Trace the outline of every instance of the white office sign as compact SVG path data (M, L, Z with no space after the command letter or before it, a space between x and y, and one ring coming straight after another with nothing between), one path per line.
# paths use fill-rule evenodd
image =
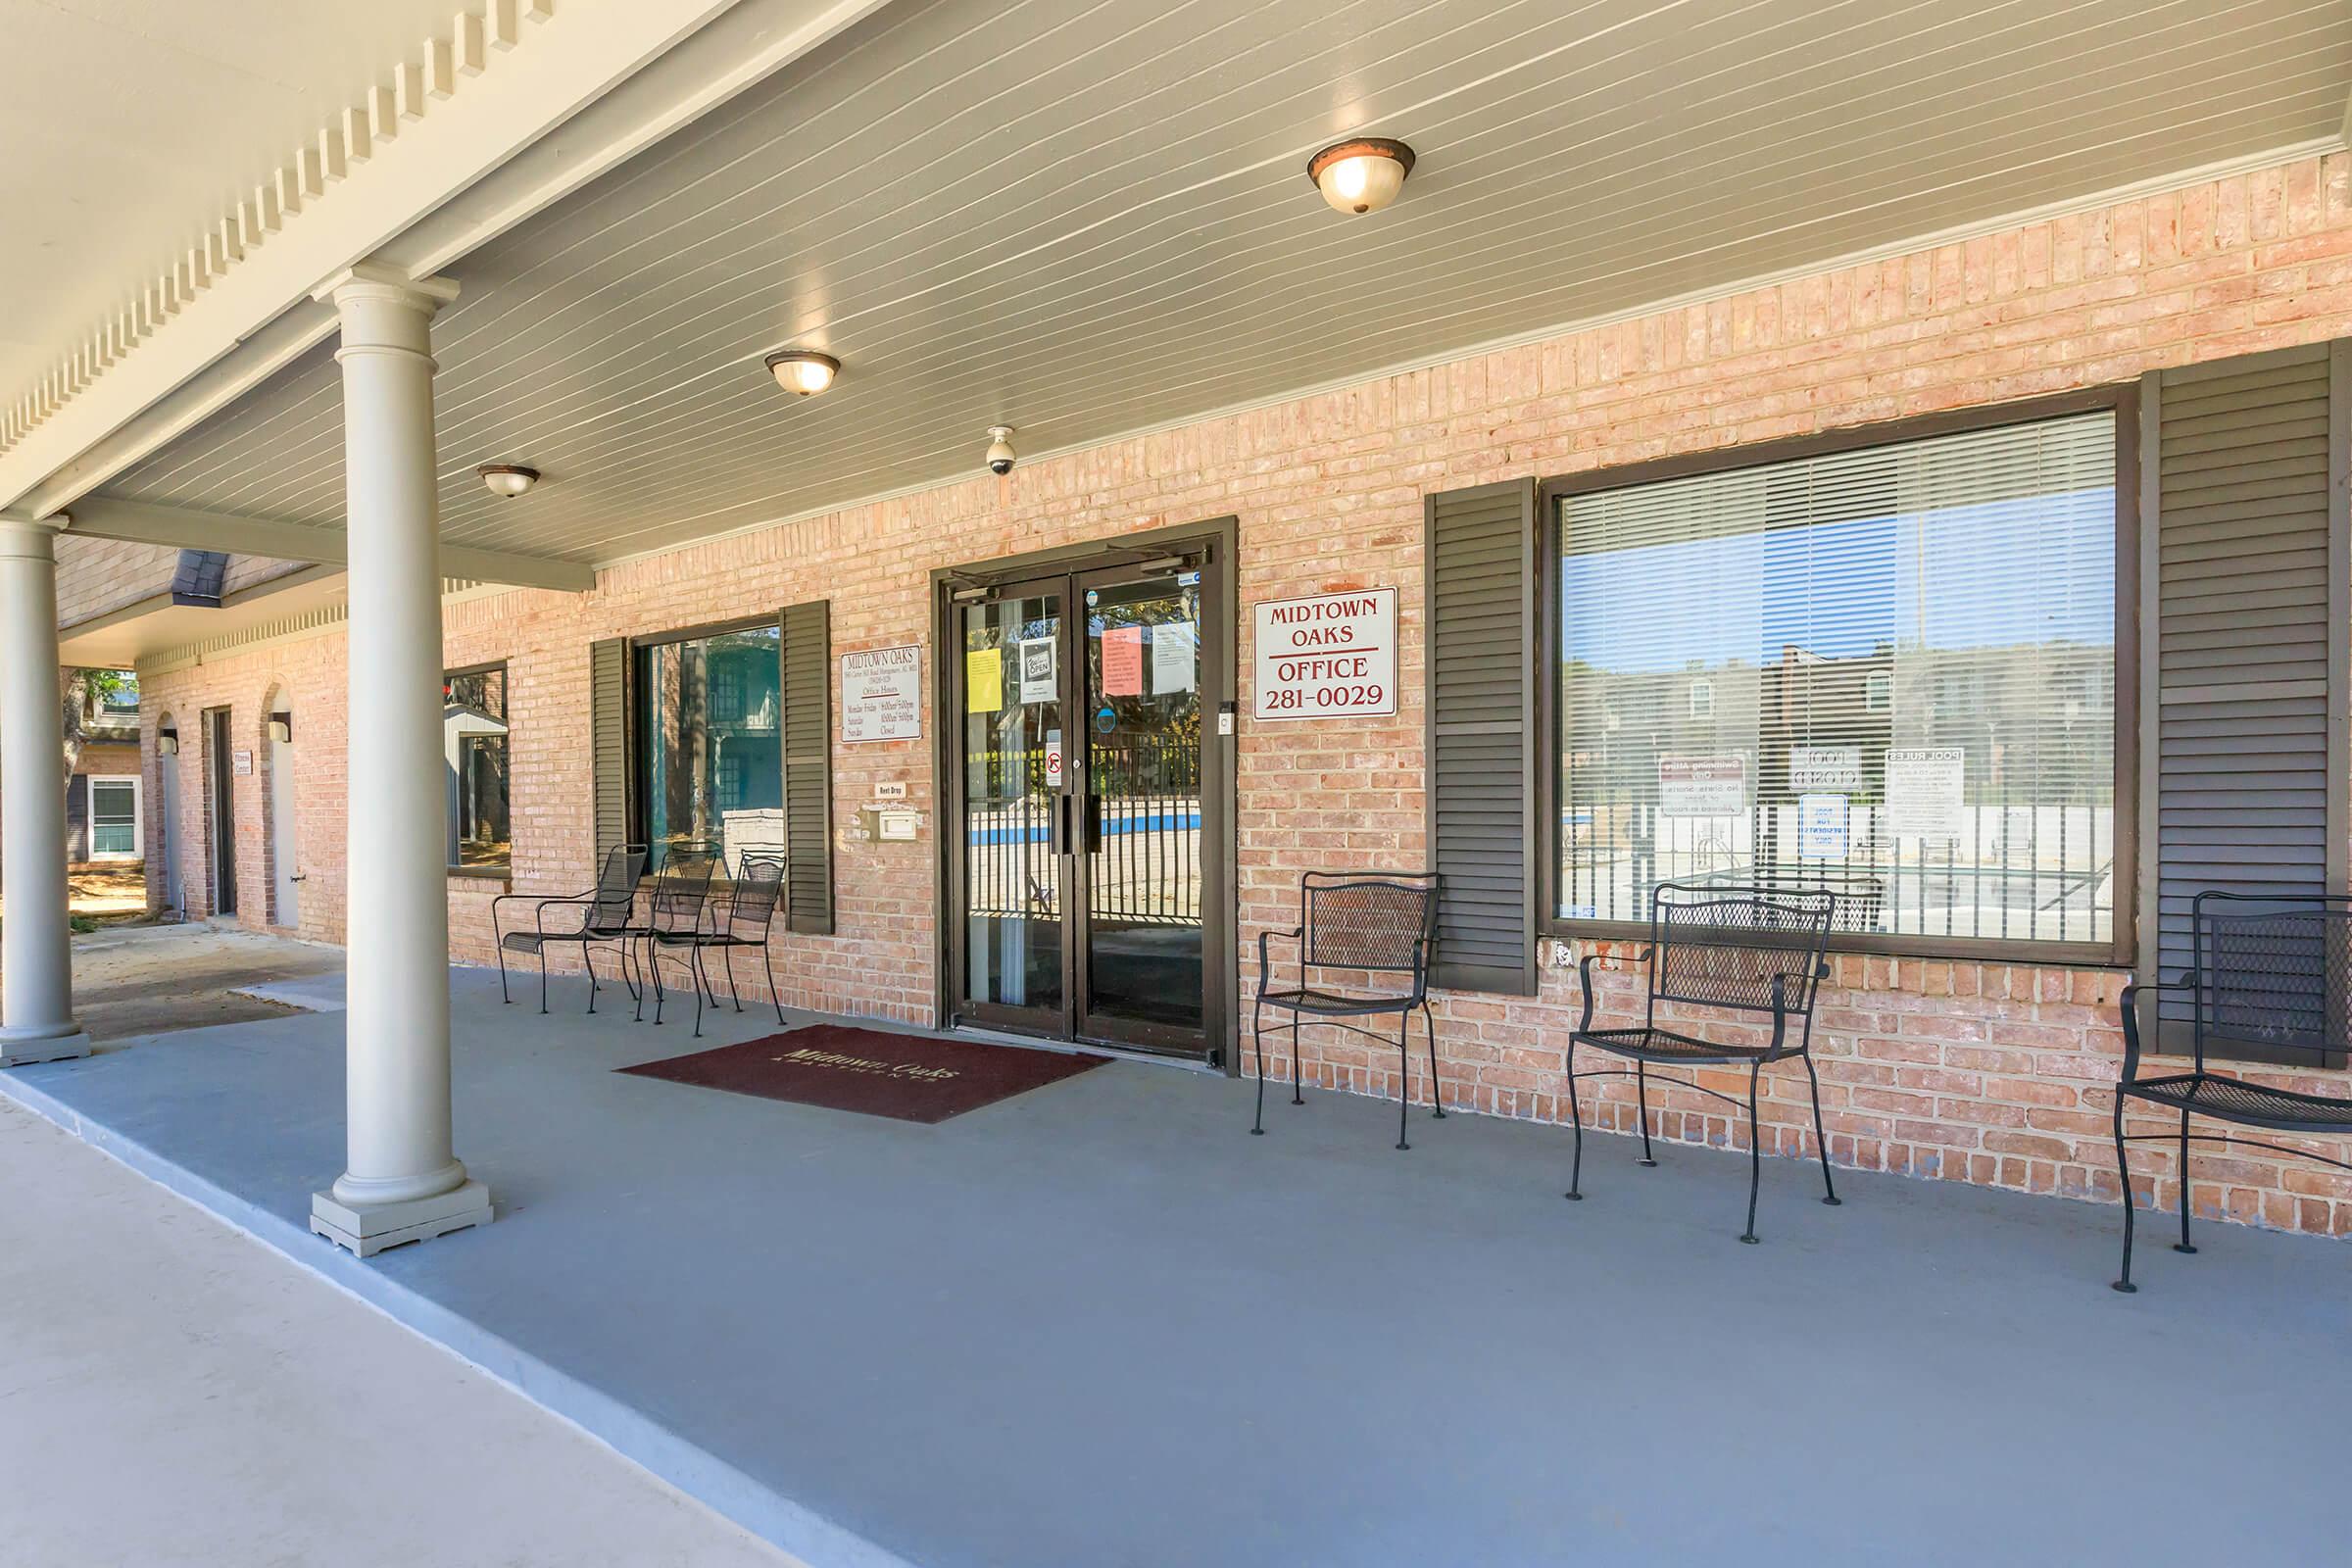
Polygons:
M1790 748L1790 791L1801 795L1811 793L1857 794L1863 789L1860 746L1827 746L1797 745Z
M841 694L840 739L847 744L921 738L921 651L917 644L844 654L840 657Z
M1284 720L1396 713L1396 590L1385 588L1254 605L1255 648L1254 717Z
M1669 818L1740 816L1747 809L1745 758L1740 754L1700 756L1669 756L1658 759L1659 813Z
M1805 860L1842 860L1847 857L1849 846L1849 813L1847 796L1840 794L1805 794L1798 799L1799 858Z
M1957 748L1887 750L1886 757L1886 831L1893 836L1940 840L1956 839L1964 832L1964 792L1965 751Z

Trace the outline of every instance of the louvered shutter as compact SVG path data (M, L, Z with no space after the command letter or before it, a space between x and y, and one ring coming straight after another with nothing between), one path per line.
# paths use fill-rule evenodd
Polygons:
M1535 847L1535 485L1526 479L1429 496L1425 508L1428 835L1430 866L1442 876L1433 983L1449 988L1531 996L1536 991Z
M630 816L630 761L628 740L627 679L629 649L627 639L608 639L591 644L590 730L593 778L592 801L596 852L599 867L612 849L628 841Z
M831 659L829 645L829 601L815 601L786 608L780 614L784 811L788 861L788 925L795 932L830 936L834 928L830 811Z
M2345 343L2313 345L2152 373L2143 384L2142 415L2153 539L2155 887L2142 900L2155 939L2141 950L2168 978L2192 962L2192 898L2205 889L2257 894L2345 892L2345 652L2349 623L2344 473L2352 433ZM2161 1011L2169 1025L2188 1018L2188 999L2166 997Z

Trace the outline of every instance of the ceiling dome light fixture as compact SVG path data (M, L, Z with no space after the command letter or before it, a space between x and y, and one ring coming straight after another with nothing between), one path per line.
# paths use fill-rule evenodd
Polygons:
M531 488L540 478L539 471L526 466L504 464L491 464L478 466L476 471L488 490L495 495L509 499L519 497Z
M1351 138L1326 147L1311 158L1306 171L1330 206L1340 212L1361 215L1383 209L1395 200L1417 158L1412 149L1401 141L1386 138Z
M840 362L831 356L811 350L792 349L777 351L766 356L763 363L781 387L800 396L808 396L821 393L829 388L841 368Z

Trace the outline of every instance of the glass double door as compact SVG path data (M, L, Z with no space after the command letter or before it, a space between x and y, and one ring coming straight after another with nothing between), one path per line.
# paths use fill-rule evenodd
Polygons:
M955 990L960 1021L1173 1053L1204 1053L1203 651L1222 628L1203 628L1202 570L1183 565L1162 569L1119 567L1002 584L953 605L955 711L960 718L960 782L952 828Z

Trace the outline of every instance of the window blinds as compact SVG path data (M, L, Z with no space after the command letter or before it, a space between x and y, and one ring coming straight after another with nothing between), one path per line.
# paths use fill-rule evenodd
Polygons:
M2116 415L2104 410L1557 497L1559 915L1569 920L1641 921L1656 882L1692 879L1837 888L1841 928L1903 937L2076 944L2111 943L2115 893Z

